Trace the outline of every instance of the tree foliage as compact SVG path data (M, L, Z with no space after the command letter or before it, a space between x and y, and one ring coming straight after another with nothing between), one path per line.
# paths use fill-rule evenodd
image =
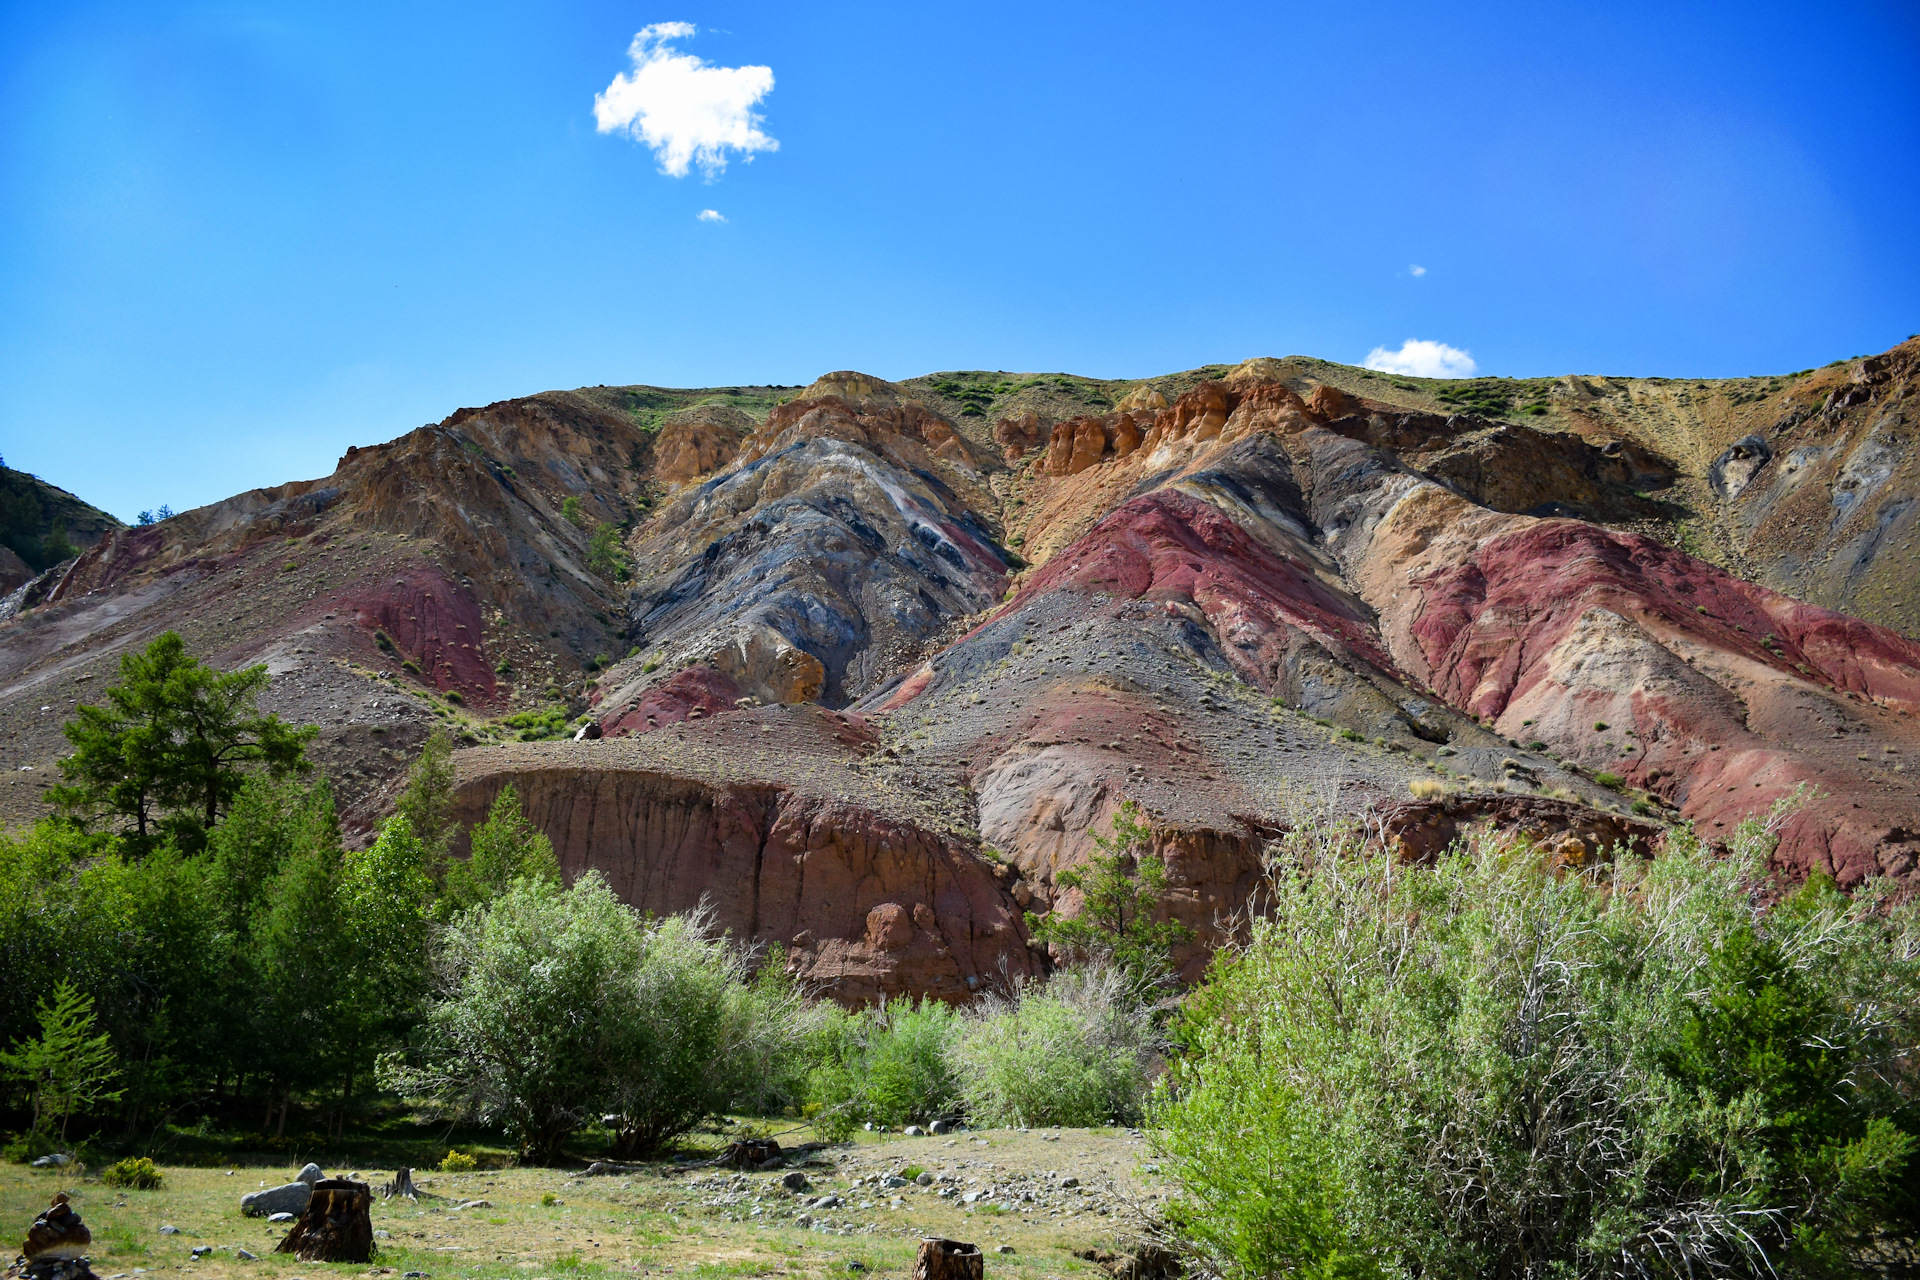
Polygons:
M631 561L626 549L622 530L618 526L603 522L595 528L589 538L588 551L588 566L591 571L610 581L625 581L631 574Z
M119 683L108 689L104 706L81 705L63 731L76 750L59 762L64 782L47 792L54 807L81 822L130 824L129 851L143 854L165 834L190 851L198 851L253 771L263 771L276 778L309 771L304 748L317 730L286 725L273 715L260 715L255 704L269 678L264 665L221 674L187 653L178 634L168 631L140 651L122 655Z
M1135 801L1126 801L1113 816L1108 834L1094 836L1098 850L1084 867L1067 868L1054 877L1058 889L1080 891L1084 900L1079 914L1070 918L1056 912L1043 917L1030 913L1025 918L1035 939L1061 950L1072 963L1098 962L1119 970L1143 993L1169 986L1173 978L1171 949L1192 935L1179 921L1157 917L1167 884L1165 861L1151 852L1152 832Z
M119 1098L122 1091L107 1088L121 1075L108 1035L96 1032L92 998L63 977L37 1007L40 1036L0 1052L0 1068L29 1084L33 1105L32 1134L41 1134L43 1126L55 1127L64 1142L68 1120L76 1110Z
M559 883L560 869L549 839L524 818L516 789L510 784L504 787L490 808L486 821L471 830L469 857L448 863L444 891L439 901L439 913L448 917L501 896L516 879L531 879Z

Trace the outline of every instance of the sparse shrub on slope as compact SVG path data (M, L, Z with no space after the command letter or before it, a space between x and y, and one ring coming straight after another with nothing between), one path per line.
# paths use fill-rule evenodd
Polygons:
M1146 1092L1148 1069L1157 1056L1153 1011L1141 1001L1131 978L1108 965L1066 971L1043 985L1029 984L1009 1000L991 998L968 1018L964 1030L952 1043L950 1054L969 1118L976 1124L1093 1126L1138 1121Z
M1627 858L1588 874L1543 875L1539 853L1525 844L1454 849L1430 870L1411 870L1335 831L1296 833L1272 878L1273 912L1253 923L1250 943L1217 958L1209 984L1190 1000L1179 1034L1184 1046L1157 1101L1169 1166L1183 1187L1169 1219L1210 1268L1226 1276L1850 1275L1871 1256L1896 1257L1916 1244L1914 1051L1920 1043L1920 936L1913 904L1891 906L1872 891L1849 899L1816 882L1768 910L1762 877L1773 841L1767 825L1747 823L1723 860L1681 832L1654 863Z

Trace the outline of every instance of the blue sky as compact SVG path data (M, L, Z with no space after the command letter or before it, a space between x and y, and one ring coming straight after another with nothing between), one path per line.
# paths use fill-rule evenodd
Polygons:
M836 367L900 377L941 369L1065 370L1113 378L1291 352L1354 362L1411 338L1467 351L1480 373L1713 376L1785 371L1884 348L1920 328L1920 11L1910 4L884 5L365 3L90 4L0 6L0 455L124 516L164 502L183 509L256 485L326 474L347 445L389 438L466 405L581 383L801 383ZM703 135L655 95L650 118L673 138L759 135L778 149L721 149L724 171L668 176L646 140L597 128L594 99L626 72L634 34L660 22L697 28L653 46L719 68L769 68L773 87ZM753 75L712 84L753 95Z

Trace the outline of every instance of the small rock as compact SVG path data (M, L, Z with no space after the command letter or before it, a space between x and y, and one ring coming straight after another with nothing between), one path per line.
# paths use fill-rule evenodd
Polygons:
M267 1222L281 1224L293 1222L299 1216L290 1212L278 1212L267 1216Z
M779 1185L790 1192L798 1192L806 1190L810 1185L806 1175L798 1170L793 1170L782 1176L779 1181Z
M391 1233L384 1229L376 1229L373 1234L376 1239L391 1239Z
M295 1180L310 1185L326 1178L324 1171L315 1163L309 1162L295 1176Z
M195 1259L201 1258L211 1254L213 1251L213 1246L194 1246L190 1251L191 1256Z
M1059 1185L1064 1188L1078 1187L1081 1181L1075 1176L1069 1175L1061 1180Z
M1014 1246L1007 1244L1002 1244L996 1247L995 1253L1009 1255L1015 1252Z
M794 1220L797 1225L804 1228L812 1225L813 1220L810 1214L803 1214L796 1215Z
M926 1132L921 1126L915 1125L907 1125L903 1131L906 1136L926 1136Z
M859 1260L850 1260L847 1265L847 1270L851 1272L861 1272L867 1269L866 1264Z
M31 1162L31 1167L39 1169L63 1167L72 1161L72 1155L64 1153L53 1153L36 1159Z
M918 1185L923 1186L929 1186L933 1184L935 1180L934 1175L928 1172L923 1171L913 1181Z
M257 1260L258 1256L250 1251L243 1248L236 1250L235 1257L240 1260Z
M159 1233L163 1235L176 1235L181 1234L181 1229L173 1225L162 1225L159 1229Z
M908 1185L908 1180L897 1175L886 1175L880 1182L881 1187L890 1189Z
M406 1280L424 1280L428 1273L416 1270L404 1273Z
M818 1209L828 1209L841 1206L843 1202L841 1197L836 1194L828 1194L814 1201L811 1207Z
M952 1132L952 1125L949 1121L942 1119L935 1119L929 1126L930 1132L936 1135L943 1135Z

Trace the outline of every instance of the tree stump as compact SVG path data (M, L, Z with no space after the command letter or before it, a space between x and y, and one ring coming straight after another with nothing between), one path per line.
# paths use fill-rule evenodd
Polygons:
M781 1152L778 1142L771 1139L748 1139L731 1143L726 1149L719 1162L734 1167L744 1169L757 1169L768 1162L779 1158Z
M417 1202L419 1194L411 1179L411 1168L401 1167L396 1172L392 1180L382 1185L381 1190L382 1198L404 1197Z
M939 1238L922 1239L913 1274L914 1280L984 1280L984 1256L975 1244Z
M372 1193L368 1183L344 1179L329 1179L315 1183L307 1208L275 1251L293 1254L302 1261L367 1263L372 1260L373 1243L370 1216Z

